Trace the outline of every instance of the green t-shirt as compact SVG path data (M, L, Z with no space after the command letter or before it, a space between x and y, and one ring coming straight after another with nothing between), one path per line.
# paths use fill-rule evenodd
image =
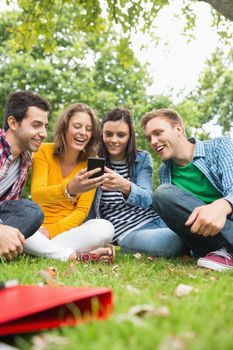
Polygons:
M172 163L171 174L172 180L172 184L189 192L207 204L211 203L216 200L223 197L221 193L217 190L203 173L191 162L184 166L178 166Z

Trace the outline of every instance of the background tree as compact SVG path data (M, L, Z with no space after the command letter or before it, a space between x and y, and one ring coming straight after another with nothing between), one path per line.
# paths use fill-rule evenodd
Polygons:
M229 134L231 128L233 123L233 50L231 49L226 56L220 49L218 49L206 63L206 67L200 76L197 87L187 98L186 102L189 103L194 104L200 125L212 121L223 127L223 133Z
M148 96L147 89L151 82L146 66L142 66L136 58L129 44L129 34L131 29L141 26L140 30L148 29L162 7L168 4L168 0L153 1L139 0L130 2L121 0L121 7L117 2L107 1L89 0L85 2L81 1L61 0L51 1L19 0L19 10L12 12L0 13L0 36L1 40L0 55L0 106L2 115L5 101L8 94L16 90L32 90L46 97L52 103L53 111L50 120L50 140L54 123L60 110L69 104L78 101L85 102L97 110L100 118L107 110L120 105L130 109L133 114L136 126L138 147L142 149L149 149L140 126L140 118L146 112L153 109L164 107L173 107L179 111L183 118L187 127L187 136L196 135L204 137L203 129L199 128L200 122L205 123L217 116L220 123L224 126L224 130L229 130L232 119L232 72L230 66L232 55L226 61L222 60L221 53L216 53L210 67L203 73L197 89L180 103L175 104L169 96ZM184 1L183 11L187 20L187 29L195 24L195 17L192 13L189 2ZM154 161L155 179L157 185L157 171L160 161L152 151ZM122 33L118 28L117 33L112 29L115 22L121 25ZM100 4L105 4L104 8L100 8Z
M70 32L76 32L95 33L99 35L110 30L117 24L125 37L130 41L130 34L132 30L140 30L152 33L157 25L155 20L158 15L160 10L172 3L172 0L114 0L89 0L85 1L81 0L44 0L40 1L36 0L18 0L18 5L22 15L22 21L17 24L17 31L15 31L13 23L8 23L8 29L11 33L12 42L11 43L13 49L25 48L30 51L39 41L43 40L44 47L49 51L53 51L55 46L61 40L59 29L61 21L64 25L62 33L63 37L69 36ZM233 20L233 0L227 0L221 1L215 0L201 0L212 5L213 20L213 24L217 28L220 22L226 24ZM183 7L180 13L175 13L176 16L181 16L186 18L186 22L184 30L187 31L195 26L196 16L192 6L199 0L183 0ZM224 30L220 30L220 34L227 37L228 33L226 26ZM69 15L64 23L62 14L65 12ZM7 4L11 5L13 1L7 0Z
M52 119L56 118L60 110L70 103L80 101L89 104L98 111L100 117L109 109L119 105L123 105L135 111L137 105L144 105L146 98L146 90L151 81L148 76L146 66L141 65L123 39L119 39L115 33L105 33L101 37L97 37L91 33L71 33L69 38L62 38L53 53L46 52L43 48L43 40L30 52L22 49L16 52L9 50L10 40L10 34L6 31L7 23L12 22L16 25L22 21L21 14L16 12L0 18L0 34L2 45L0 49L0 82L1 86L0 97L1 115L3 115L3 107L8 94L15 90L30 89L46 97L51 103L53 107ZM68 20L64 13L64 21Z

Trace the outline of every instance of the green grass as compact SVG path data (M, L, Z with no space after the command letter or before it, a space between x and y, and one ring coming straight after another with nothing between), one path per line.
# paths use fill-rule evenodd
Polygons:
M75 327L68 327L24 335L18 335L2 340L9 341L13 345L23 350L32 349L33 335L46 335L59 336L68 340L68 345L55 345L52 340L48 342L46 349L102 350L106 349L117 350L125 349L130 350L144 349L153 350L194 350L218 350L233 349L233 272L219 273L197 268L194 260L174 259L156 259L150 262L145 255L142 260L138 260L132 255L125 255L117 251L116 260L119 270L112 271L113 266L100 264L83 265L79 264L68 276L65 272L71 264L37 258L21 257L9 263L3 261L0 266L0 272L1 280L17 278L20 284L37 284L43 281L39 271L50 266L56 266L58 273L58 280L68 286L100 286L112 288L114 296L114 313L105 321L95 321ZM156 307L167 306L170 313L167 317L146 315L142 320L142 325L137 325L129 320L121 320L133 305L152 304ZM182 297L176 297L175 290L180 283L191 285L199 290ZM138 289L140 293L134 293L128 289L127 285Z

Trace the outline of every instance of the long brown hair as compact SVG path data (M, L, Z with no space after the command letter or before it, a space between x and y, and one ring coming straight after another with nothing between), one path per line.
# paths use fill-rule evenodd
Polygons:
M65 136L68 129L70 118L76 113L81 112L85 112L90 116L92 125L92 135L90 140L83 151L80 152L78 156L78 161L82 161L87 160L88 157L97 155L98 150L98 146L100 139L100 127L94 110L87 105L83 103L76 103L69 106L62 112L60 117L56 125L54 137L55 147L54 155L58 156L60 159L64 157L66 153L67 149L66 139Z

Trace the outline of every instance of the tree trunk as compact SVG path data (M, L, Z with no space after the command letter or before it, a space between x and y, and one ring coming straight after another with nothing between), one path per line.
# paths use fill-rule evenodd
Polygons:
M203 1L209 4L213 7L221 14L228 19L232 21L233 21L233 0L201 0L199 1Z

